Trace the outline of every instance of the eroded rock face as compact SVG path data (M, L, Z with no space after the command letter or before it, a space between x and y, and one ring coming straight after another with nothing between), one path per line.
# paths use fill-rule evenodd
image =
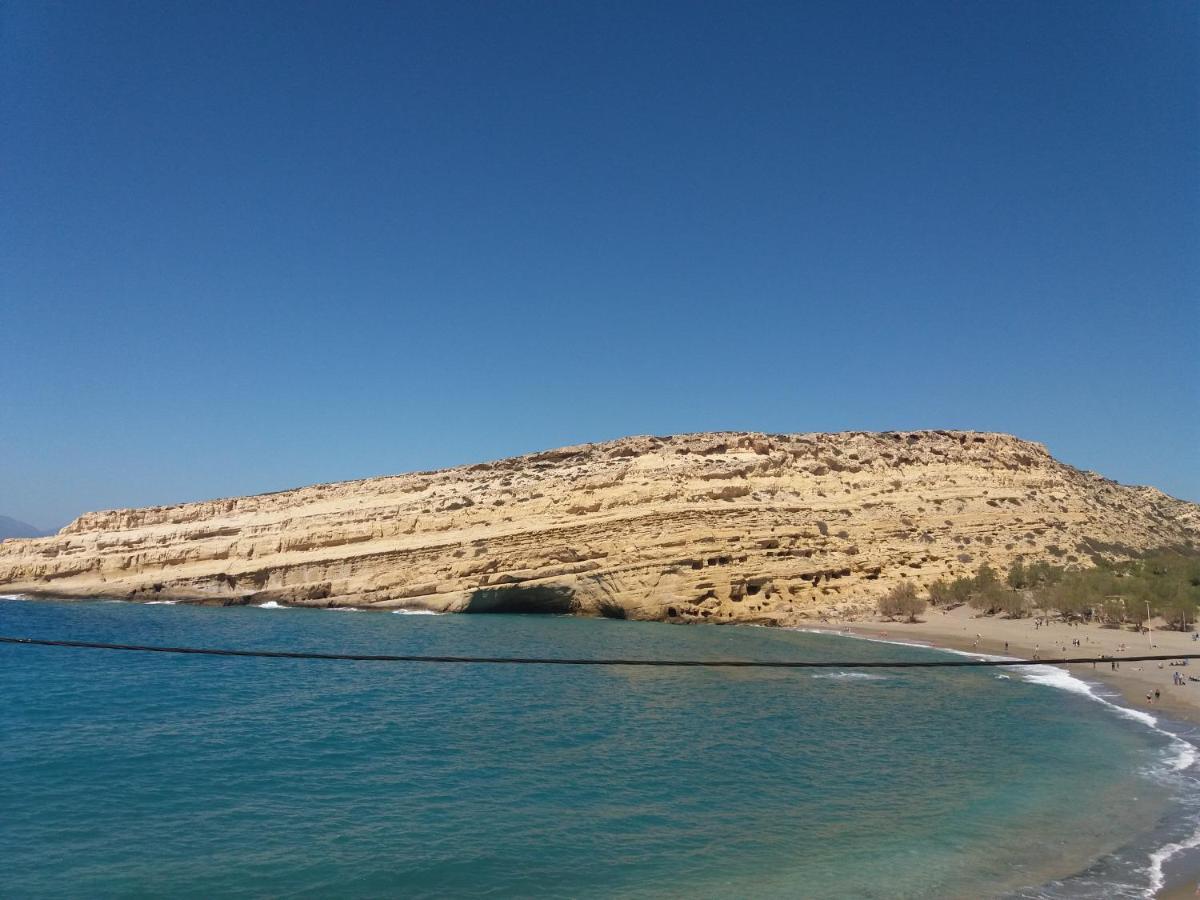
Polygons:
M1200 544L1200 506L1174 499L1152 488L1124 486L1056 462L1041 445L998 434L939 432L777 435L730 433L626 438L453 469L309 487L278 493L171 506L88 513L51 538L0 542L0 588L7 592L231 603L275 602L311 606L409 607L446 611L567 611L627 618L793 623L831 615L848 618L870 614L877 596L904 579L923 587L936 578L970 574L984 561L1002 569L1016 559L1086 564L1097 554L1114 558L1162 546Z

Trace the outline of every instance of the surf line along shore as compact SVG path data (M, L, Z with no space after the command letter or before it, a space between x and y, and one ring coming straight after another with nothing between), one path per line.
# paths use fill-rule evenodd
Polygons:
M1188 673L1200 678L1200 661L1190 660L1187 665L1173 666L1168 662L1122 662L1123 658L1150 655L1194 654L1200 646L1189 633L1152 629L1148 635L1091 624L1071 624L1047 619L1039 626L1034 618L1008 619L979 615L965 606L946 612L931 607L919 623L867 622L828 623L808 630L921 645L967 653L1040 659L1031 664L1054 666L1053 656L1113 657L1119 665L1094 664L1056 665L1081 679L1097 683L1120 695L1120 703L1128 708L1147 712L1158 718L1157 730L1170 722L1200 726L1200 683L1187 680ZM1200 863L1191 840L1178 847L1159 865L1161 881L1153 896L1159 900L1182 900L1200 895ZM1181 685L1172 677L1176 673L1183 675Z
M1108 686L1120 694L1129 707L1146 710L1158 709L1171 718L1200 726L1200 682L1187 681L1187 674L1200 678L1200 660L1181 666L1171 666L1169 661L1121 663L1123 657L1156 655L1179 656L1200 652L1200 643L1189 633L1152 629L1148 635L1091 624L1070 624L1049 619L1039 626L1034 618L1011 619L978 615L966 605L944 612L931 607L920 622L866 622L824 623L811 629L815 630L929 645L933 647L991 655L1004 655L1045 662L1050 657L1113 657L1118 663L1116 670L1103 664L1064 666L1076 674ZM1181 685L1172 677L1175 672L1185 676Z

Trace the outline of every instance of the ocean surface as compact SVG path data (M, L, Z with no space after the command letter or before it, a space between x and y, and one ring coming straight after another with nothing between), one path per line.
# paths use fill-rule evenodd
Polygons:
M11 897L809 897L813 898L1146 897L1180 848L1195 844L1200 817L1194 747L1170 725L1114 705L1084 683L1056 669L835 671L526 667L217 658L0 645L0 892ZM811 633L751 627L696 627L550 616L441 616L267 608L225 608L2 599L0 634L129 643L376 653L845 660L938 658L939 651Z

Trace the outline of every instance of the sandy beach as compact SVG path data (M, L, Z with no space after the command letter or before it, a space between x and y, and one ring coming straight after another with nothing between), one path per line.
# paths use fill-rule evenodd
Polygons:
M1149 635L1086 624L1072 625L1053 620L1039 626L1034 618L1012 619L995 616L981 616L965 605L946 612L931 608L916 623L879 621L837 624L836 630L860 635L926 643L945 648L1019 657L1049 662L1062 657L1114 656L1118 661L1124 656L1175 654L1200 654L1200 640L1193 640L1192 634L1151 628ZM1200 678L1200 660L1192 660L1188 666L1171 666L1168 661L1123 663L1115 670L1103 663L1062 666L1080 676L1103 683L1120 692L1129 706L1140 709L1159 709L1167 717L1200 725L1200 682L1187 681L1188 674ZM1184 675L1184 685L1174 684L1173 673ZM1161 693L1157 700L1146 700L1156 689ZM1072 646L1072 640L1080 640L1080 646Z

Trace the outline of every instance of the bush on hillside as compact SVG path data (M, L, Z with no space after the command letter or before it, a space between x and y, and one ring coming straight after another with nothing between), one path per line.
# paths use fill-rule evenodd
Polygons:
M1006 580L1010 588L1017 590L1024 588L1028 586L1028 578L1024 567L1019 560L1012 564L1007 575Z
M903 616L910 622L915 622L917 616L926 609L926 601L917 595L915 586L909 581L896 586L879 600L878 608L880 613L890 619L894 619Z
M1101 560L1093 569L1067 570L1039 563L1025 568L1038 605L1045 609L1053 609L1065 616L1099 617L1110 624L1144 625L1149 616L1161 616L1171 628L1188 629L1196 622L1200 596L1200 558L1190 554L1163 551L1140 558L1113 563ZM1036 580L1028 576L1035 571L1040 575Z
M929 601L936 606L943 606L951 604L954 600L950 584L943 579L938 579L929 585L928 590Z
M965 603L969 601L974 587L974 582L973 578L961 577L953 580L949 586L949 590L954 602L959 603Z

